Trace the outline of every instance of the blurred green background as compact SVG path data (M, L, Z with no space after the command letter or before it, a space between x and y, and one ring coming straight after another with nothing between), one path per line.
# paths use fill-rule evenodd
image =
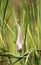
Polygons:
M10 65L41 65L41 0L0 0L0 65L5 65L3 64ZM18 31L17 27L17 23L18 19L20 20L22 32L22 36L24 40L24 43L22 51L20 52L17 51L16 43L17 35L17 29ZM14 56L15 54L15 58Z

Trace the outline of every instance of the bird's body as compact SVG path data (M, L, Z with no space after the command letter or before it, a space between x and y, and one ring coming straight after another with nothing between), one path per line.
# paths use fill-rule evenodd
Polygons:
M18 22L18 32L16 44L18 51L22 50L23 45L22 34L20 24Z

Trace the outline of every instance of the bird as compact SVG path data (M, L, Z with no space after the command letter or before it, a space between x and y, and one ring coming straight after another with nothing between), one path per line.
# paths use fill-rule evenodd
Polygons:
M22 33L20 23L19 19L18 21L18 31L16 43L17 49L19 52L22 51L23 45Z

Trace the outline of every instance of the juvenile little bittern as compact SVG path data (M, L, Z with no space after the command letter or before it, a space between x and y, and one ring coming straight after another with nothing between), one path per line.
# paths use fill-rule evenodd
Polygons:
M18 21L18 32L16 44L18 51L21 51L23 46L23 44L22 33L20 23L20 21Z

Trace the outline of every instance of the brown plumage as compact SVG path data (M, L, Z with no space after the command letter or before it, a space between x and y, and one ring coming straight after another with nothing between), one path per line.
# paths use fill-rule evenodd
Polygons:
M16 44L18 51L21 51L23 46L23 42L22 35L20 23L20 21L18 21L18 32Z

